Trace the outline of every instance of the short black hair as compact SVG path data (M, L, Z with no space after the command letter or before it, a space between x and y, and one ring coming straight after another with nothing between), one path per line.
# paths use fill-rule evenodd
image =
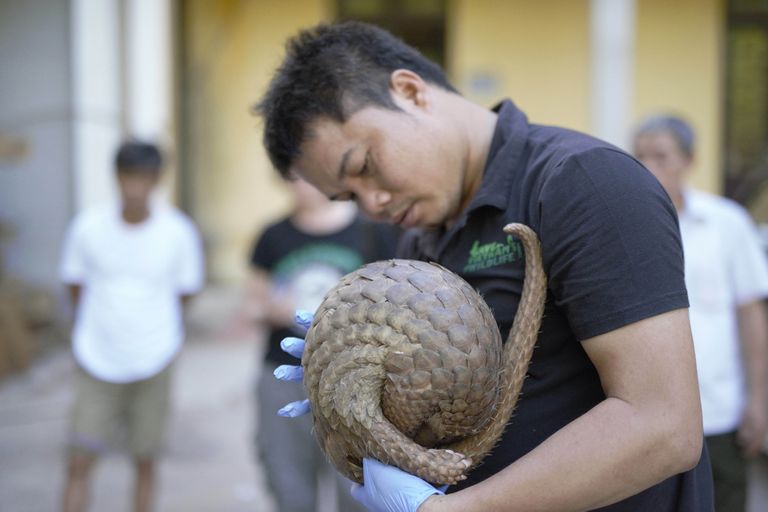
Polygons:
M159 173L162 167L162 156L158 147L152 143L130 140L122 143L117 151L115 159L115 167L118 172L132 172L136 171L147 172L154 172Z
M693 156L695 148L695 136L690 124L681 117L673 115L663 114L656 114L648 117L640 123L635 132L635 136L663 132L667 133L673 137L677 143L681 151L689 158Z
M276 71L263 97L253 109L264 118L263 142L273 166L286 178L289 174L289 169L299 153L299 147L305 138L307 125L319 117L325 117L342 123L358 110L371 105L399 111L390 94L390 75L396 69L407 69L417 74L425 81L457 94L456 89L449 83L442 68L402 41L383 29L363 22L349 21L335 24L322 24L301 31L286 42L286 53L281 65Z

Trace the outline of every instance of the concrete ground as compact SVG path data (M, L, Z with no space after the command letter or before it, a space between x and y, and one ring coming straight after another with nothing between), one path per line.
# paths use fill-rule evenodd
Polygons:
M212 291L199 298L191 310L190 337L177 363L174 378L174 407L168 446L160 467L160 485L156 510L172 512L209 512L273 511L273 506L263 483L262 469L253 462L251 445L253 418L252 385L258 371L256 347L252 337L232 332L224 322L234 309L233 294ZM58 510L64 474L64 451L68 410L73 398L71 386L74 364L68 350L62 347L47 354L25 373L0 382L0 512L41 512ZM129 512L133 469L128 460L119 454L109 454L98 464L93 475L92 511Z
M254 336L232 328L231 320L237 297L230 291L208 290L193 306L190 317L190 336L175 369L175 403L168 449L160 467L160 487L156 510L162 512L274 512L274 507L264 485L263 469L252 461L253 404L250 392L258 371L258 356ZM64 471L63 449L67 427L66 416L72 399L71 382L74 366L68 351L63 348L45 354L28 372L0 382L0 512L45 512L58 510ZM92 511L129 512L132 474L128 461L117 453L106 457L94 471ZM768 511L768 457L763 457L753 467L749 512ZM326 496L323 508L329 509L334 498Z

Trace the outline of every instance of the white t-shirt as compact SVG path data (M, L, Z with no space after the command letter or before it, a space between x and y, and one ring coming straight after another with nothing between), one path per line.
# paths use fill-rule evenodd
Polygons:
M150 217L140 224L130 224L123 221L119 206L103 207L87 211L77 216L70 226L66 235L60 269L60 277L64 283L83 286L73 333L73 349L76 360L87 372L104 381L122 383L149 378L162 370L173 360L181 346L184 334L180 296L197 292L203 285L203 255L199 236L193 222L182 213L170 206L152 205Z
M686 190L684 197L684 210L679 216L685 259L685 277L690 303L690 319L695 347L702 406L704 431L705 435L715 435L734 431L740 423L745 403L745 384L737 315L737 307L768 296L768 263L760 243L759 235L749 214L737 203L721 197L693 190Z

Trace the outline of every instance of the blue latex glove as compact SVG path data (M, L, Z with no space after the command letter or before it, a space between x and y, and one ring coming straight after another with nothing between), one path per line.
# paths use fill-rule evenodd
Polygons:
M274 370L273 374L277 379L285 381L301 381L303 378L303 367L299 365L281 365ZM291 418L303 415L310 411L310 405L308 399L298 401L289 403L278 410L277 414L281 416ZM294 357L301 358L305 346L305 342L302 338L289 337L281 340L281 348L286 352ZM295 323L306 331L310 326L313 320L313 313L302 310L297 310L295 316Z
M397 468L382 463L374 459L363 458L363 471L364 485L353 484L351 491L354 498L361 503L371 512L416 512L418 508L426 499L435 494L443 495L447 485L439 490L417 476L405 472Z

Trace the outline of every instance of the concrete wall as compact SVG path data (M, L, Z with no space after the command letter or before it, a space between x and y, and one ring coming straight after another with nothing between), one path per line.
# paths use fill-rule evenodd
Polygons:
M580 130L588 130L590 126L589 107L589 2L585 0L517 0L502 2L491 0L457 0L449 2L448 25L448 69L456 85L469 97L482 104L489 106L503 97L511 97L533 122L561 125Z
M53 288L58 285L57 268L61 239L73 208L73 197L70 180L72 169L69 50L69 4L65 1L28 1L0 0L0 140L17 149L0 152L0 224L11 232L0 239L0 253L4 272L36 285Z

